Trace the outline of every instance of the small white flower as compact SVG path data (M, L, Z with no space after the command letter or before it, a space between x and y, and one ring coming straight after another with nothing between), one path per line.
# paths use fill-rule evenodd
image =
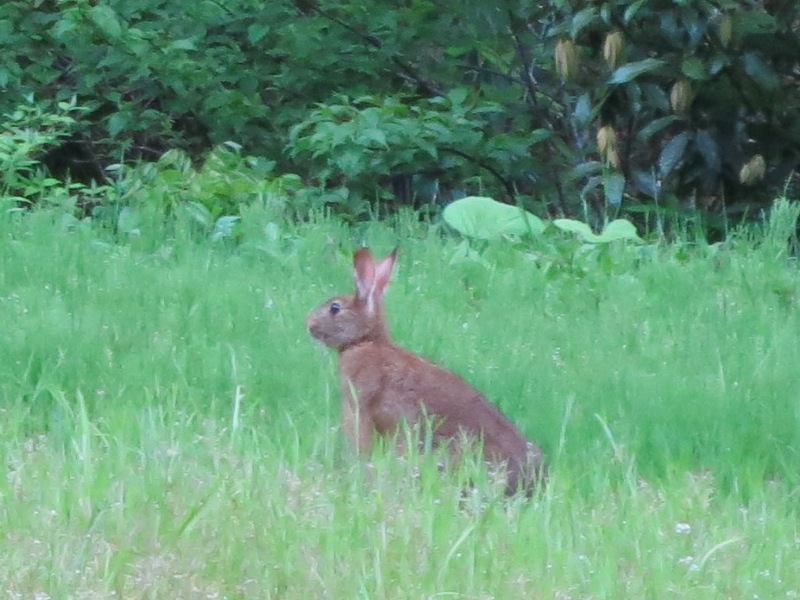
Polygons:
M687 534L691 533L691 525L687 523L680 522L675 524L675 533L680 534Z

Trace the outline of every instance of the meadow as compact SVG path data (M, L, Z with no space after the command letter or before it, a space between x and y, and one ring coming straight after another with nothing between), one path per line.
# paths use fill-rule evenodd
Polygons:
M189 226L146 223L123 239L45 211L0 216L0 455L6 468L0 483L0 596L10 599L60 599L489 598L800 598L800 274L783 238L765 229L715 245L611 245L601 253L565 257L498 241L480 249L480 260L456 260L459 242L436 226L406 218L349 228L325 216L290 225L256 210L243 214L239 241L198 239ZM550 485L531 501L495 499L487 493L465 502L458 474L441 478L429 460L400 461L379 452L368 465L356 459L341 438L335 356L312 341L305 330L305 314L334 293L351 291L351 251L363 242L386 253L400 240L399 270L386 299L395 340L461 374L496 402L547 454L551 469Z

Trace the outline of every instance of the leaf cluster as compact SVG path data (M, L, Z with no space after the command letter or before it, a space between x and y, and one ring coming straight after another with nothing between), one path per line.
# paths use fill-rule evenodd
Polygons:
M514 0L479 3L302 0L266 3L249 0L204 1L190 4L169 0L62 0L55 2L8 0L0 6L0 46L6 59L0 67L0 113L13 113L26 97L50 104L76 99L86 110L75 127L43 159L53 174L109 184L108 164L157 159L173 148L195 161L231 139L243 147L247 156L261 156L279 173L293 172L322 190L318 195L347 212L363 210L365 202L392 200L395 204L445 203L465 195L488 195L553 216L577 216L596 227L622 212L660 215L669 210L752 211L787 185L800 161L800 5L779 0L741 1L549 0L533 4Z

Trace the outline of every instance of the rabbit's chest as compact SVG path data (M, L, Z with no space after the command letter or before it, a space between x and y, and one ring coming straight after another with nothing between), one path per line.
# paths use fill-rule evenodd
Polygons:
M389 434L395 431L402 420L414 425L419 420L425 403L424 383L416 367L420 359L391 346L375 345L367 343L348 350L340 355L340 381L342 389L343 413L346 422L366 422L381 435Z

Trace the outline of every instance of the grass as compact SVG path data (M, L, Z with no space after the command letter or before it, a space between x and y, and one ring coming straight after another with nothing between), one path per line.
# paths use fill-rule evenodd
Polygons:
M0 483L0 589L5 599L146 598L800 598L799 510L800 376L798 345L800 276L780 244L755 245L743 239L716 248L639 250L618 246L597 257L545 255L546 270L532 253L492 244L484 251L488 267L451 260L456 246L407 221L392 228L372 223L354 233L321 218L297 227L269 225L267 214L246 213L239 246L194 242L186 231L157 229L124 243L111 243L87 227L65 228L48 212L0 220L0 451L8 470ZM389 292L388 308L396 340L462 373L498 403L550 456L553 480L544 493L530 502L462 498L458 478L442 479L427 461L401 462L379 453L369 466L356 462L337 432L338 396L334 358L311 342L304 329L305 314L332 293L351 289L348 249L363 239L386 252L399 234L402 240L400 272Z

